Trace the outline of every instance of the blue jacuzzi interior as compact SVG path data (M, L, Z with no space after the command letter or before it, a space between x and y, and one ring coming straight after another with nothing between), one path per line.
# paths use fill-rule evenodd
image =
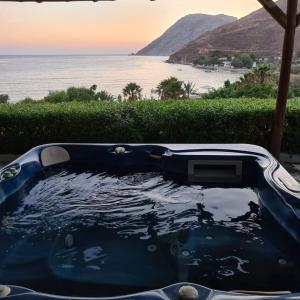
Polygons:
M40 153L46 146L35 149L13 164L21 171L16 177L1 181L0 232L0 282L9 285L16 285L51 294L75 296L112 296L123 295L160 288L179 282L189 282L224 291L237 290L272 291L285 290L295 292L300 291L300 248L297 240L296 215L293 221L280 221L276 212L281 207L271 204L279 202L288 207L293 204L293 211L300 207L295 195L282 201L286 189L272 184L267 176L279 167L265 152L252 151L230 151L226 149L210 150L206 149L192 150L176 149L172 151L162 146L128 146L125 152L116 153L113 146L96 146L64 145L70 156L70 161L45 167L40 162ZM202 162L194 171L203 168L208 171L232 172L232 166L223 162L242 162L240 178L222 181L220 177L215 181L204 176L198 180L190 180L188 166L190 161ZM203 165L204 161L223 161L222 169L216 170L216 163Z

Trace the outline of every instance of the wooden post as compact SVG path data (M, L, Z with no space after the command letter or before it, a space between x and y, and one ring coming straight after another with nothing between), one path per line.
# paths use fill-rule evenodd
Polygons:
M270 13L273 18L284 28L286 28L287 24L287 19L285 14L277 5L273 0L258 0L263 7L264 7L266 11Z
M286 106L287 102L290 79L291 68L293 57L294 45L295 37L295 33L297 25L297 10L298 0L288 0L287 9L287 23L285 31L281 68L279 84L277 100L276 109L272 129L271 152L278 160L280 157L282 142L284 125Z

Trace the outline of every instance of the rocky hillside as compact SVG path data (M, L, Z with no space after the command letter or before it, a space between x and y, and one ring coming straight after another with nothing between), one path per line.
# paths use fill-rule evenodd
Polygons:
M197 38L175 53L170 57L169 61L175 63L190 63L196 60L201 55L213 50L218 50L226 52L252 52L258 55L266 56L270 55L279 56L281 55L284 31L279 24L273 20L271 16L263 9L260 9L247 16L229 24L227 24L214 30L201 35ZM298 28L296 42L296 51L300 51L300 31ZM281 0L277 2L281 8L286 9L286 0Z
M182 18L167 30L164 34L144 48L137 53L137 55L160 56L168 56L180 49L187 44L204 33L226 24L231 23L237 19L231 16L221 15L190 14Z

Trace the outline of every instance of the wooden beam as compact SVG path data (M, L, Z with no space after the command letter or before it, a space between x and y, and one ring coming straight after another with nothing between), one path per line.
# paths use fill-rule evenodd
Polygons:
M285 32L283 49L282 56L281 68L277 100L276 109L272 129L271 151L274 156L278 159L280 158L283 134L285 116L288 94L290 79L292 60L293 62L293 55L295 39L295 35L297 24L297 12L298 0L288 0L287 11L287 26Z
M273 0L258 0L258 1L270 14L284 29L287 27L287 17L283 11L277 6Z
M297 18L297 28L300 24L300 13L298 13Z

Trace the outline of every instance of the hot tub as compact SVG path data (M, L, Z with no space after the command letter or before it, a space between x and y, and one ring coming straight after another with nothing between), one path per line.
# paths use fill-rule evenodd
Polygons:
M36 147L0 171L0 285L0 298L37 299L114 298L125 299L300 299L300 232L300 186L266 150L252 145L136 145L52 144Z

